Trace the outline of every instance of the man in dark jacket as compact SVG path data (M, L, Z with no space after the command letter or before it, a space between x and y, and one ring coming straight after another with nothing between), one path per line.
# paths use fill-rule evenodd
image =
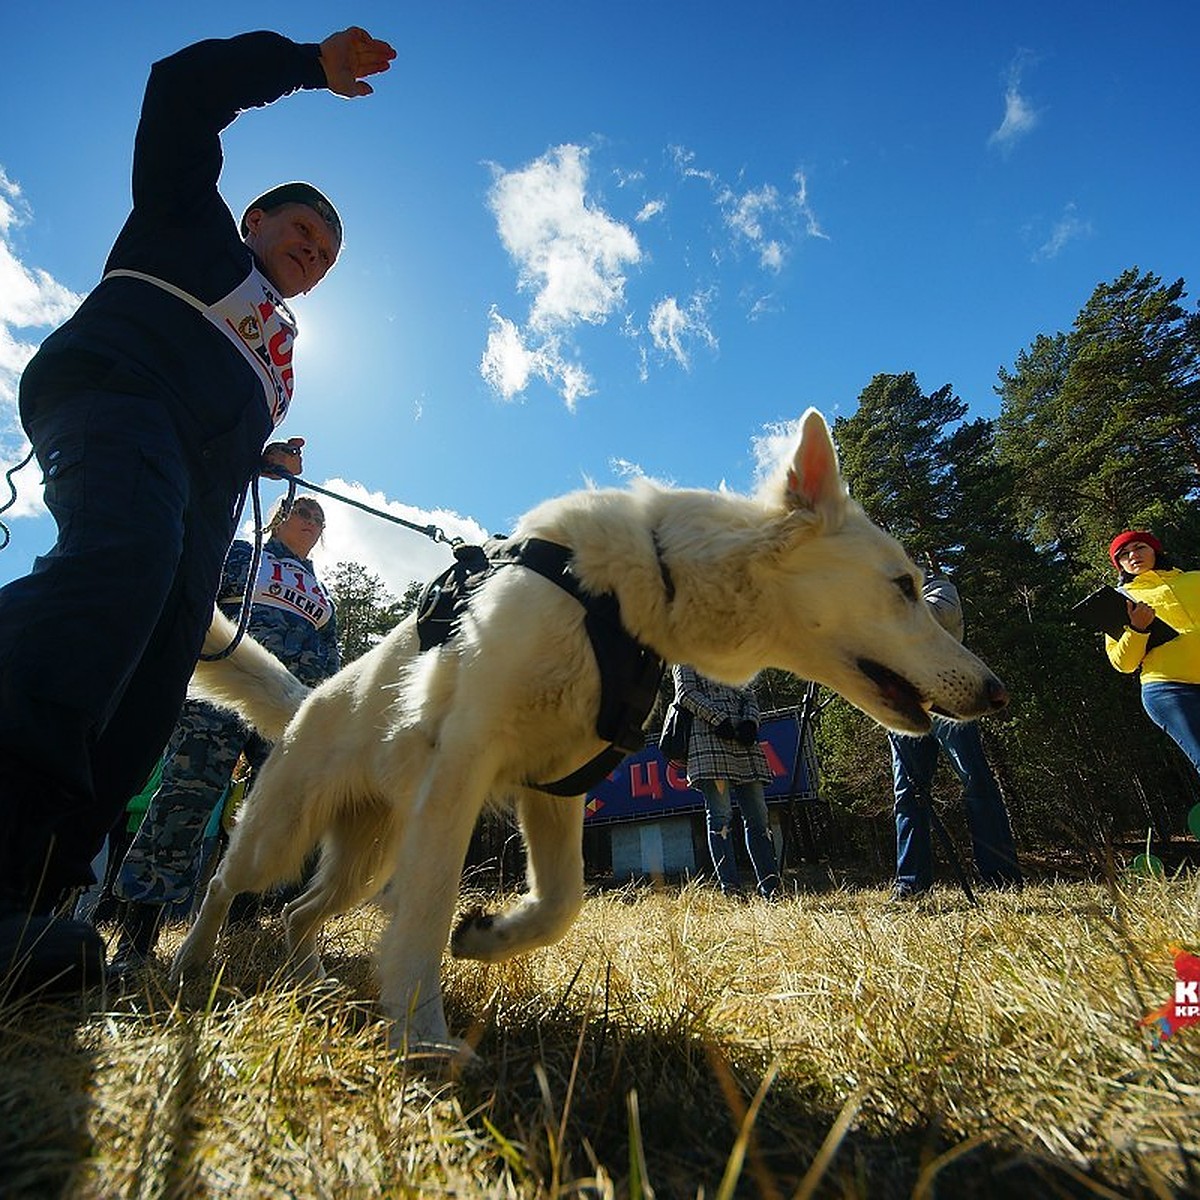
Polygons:
M269 32L201 42L155 64L147 87L133 155L133 209L111 251L103 278L68 322L48 337L21 377L19 412L46 478L45 500L58 525L58 541L29 574L0 590L0 972L10 993L73 989L99 979L103 949L92 927L52 916L63 894L91 880L90 862L129 796L140 788L172 730L203 640L246 486L262 466L264 440L287 412L294 385L291 356L296 325L285 301L314 287L334 263L342 242L341 222L331 203L310 183L288 183L263 194L236 221L218 191L222 132L244 108L267 104L299 88L325 88L348 98L372 93L363 77L388 69L395 51L354 27L316 44L299 44Z

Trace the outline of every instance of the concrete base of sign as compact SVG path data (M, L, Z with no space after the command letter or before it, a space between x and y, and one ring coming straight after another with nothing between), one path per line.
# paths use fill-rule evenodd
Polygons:
M682 815L655 820L616 824L611 827L612 874L616 881L633 878L690 875L696 872L691 816Z

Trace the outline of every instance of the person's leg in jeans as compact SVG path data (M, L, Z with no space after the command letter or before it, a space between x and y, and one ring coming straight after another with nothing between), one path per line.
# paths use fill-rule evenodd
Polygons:
M982 880L986 885L999 887L1019 885L1023 880L1007 812L993 773L985 755L977 722L934 721L934 732L963 785L963 793L975 861Z
M740 879L732 835L732 810L730 784L725 780L699 780L697 785L703 796L705 803L707 834L710 853L723 893L737 893L740 889Z
M917 738L889 733L888 738L892 753L894 796L894 811L897 837L895 891L899 895L911 895L927 891L933 884L933 870L929 807L932 782L937 762L938 742L932 734Z
M757 877L758 893L765 898L770 898L777 893L781 885L766 803L763 784L756 780L733 785L732 793L740 811L745 831L746 847Z
M1200 685L1174 682L1153 682L1142 685L1143 707L1153 722L1175 742L1187 757L1196 771L1200 774Z

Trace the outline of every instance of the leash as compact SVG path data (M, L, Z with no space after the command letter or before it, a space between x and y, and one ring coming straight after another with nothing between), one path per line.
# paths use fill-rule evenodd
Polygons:
M423 526L320 486L291 473L284 468L271 468L274 472L291 480L297 485L360 510L423 534L436 542L441 542L453 548L464 543L461 537L449 537L440 527L431 524Z
M259 476L255 475L250 486L254 515L255 537L254 546L247 573L247 580L240 606L237 627L229 644L219 652L199 655L199 661L210 662L223 660L234 652L247 631L253 604L254 582L257 578L261 559L264 532L262 524L259 488ZM295 492L295 483L290 483L287 500L289 507Z
M19 463L5 472L5 479L10 493L9 497L0 507L0 513L4 512L16 502L17 496L17 491L12 477L32 460L34 452L32 446L24 459ZM0 551L7 547L11 539L10 531L6 523L0 520Z
M437 525L422 526L315 484L281 466L272 465L271 474L289 480L284 512L290 510L298 487L326 496L429 537L436 542L442 542L454 549L464 544L462 537L450 537ZM232 654L246 633L253 603L253 581L257 578L263 546L263 532L258 484L260 476L255 476L251 485L255 522L255 537L254 550L247 574L247 582L240 609L237 629L229 644L219 652L200 655L200 660L207 662L223 660Z
M462 537L450 537L437 525L423 526L317 485L280 466L272 466L272 474L288 480L286 507L290 510L298 485L429 537L436 542L442 542L453 548L463 544ZM256 475L250 486L254 515L255 538L253 555L248 569L247 584L240 609L236 631L230 643L218 653L200 655L200 661L219 661L232 654L244 636L249 622L252 605L252 581L256 579L261 560L264 533L261 514L261 503L258 484L260 476ZM32 460L34 452L32 447L22 461L4 473L10 495L0 507L1 514L12 506L17 498L17 491L12 477ZM11 533L6 523L0 520L0 550L6 549L11 540Z

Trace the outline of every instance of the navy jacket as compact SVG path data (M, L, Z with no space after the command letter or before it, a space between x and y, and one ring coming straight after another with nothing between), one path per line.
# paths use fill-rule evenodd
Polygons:
M187 294L202 306L215 305L250 279L256 263L217 187L222 161L220 134L243 109L267 104L297 89L326 87L317 44L297 44L275 33L262 32L197 43L153 65L133 151L133 209L109 255L105 277L68 321L46 339L21 378L21 412L26 421L36 406L57 394L92 389L138 395L167 405L196 471L216 487L240 491L256 471L264 442L286 408L287 395L269 412L262 377L234 341L191 303L144 279L108 275L113 271L138 271ZM290 342L281 334L274 342L290 356ZM249 322L235 321L245 337Z

